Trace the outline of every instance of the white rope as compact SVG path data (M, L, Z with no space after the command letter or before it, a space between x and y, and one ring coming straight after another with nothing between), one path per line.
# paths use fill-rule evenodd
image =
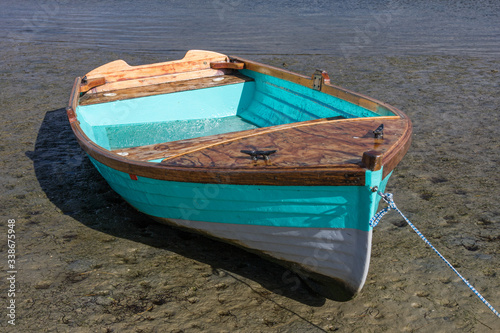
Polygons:
M378 193L388 205L388 206L380 211L376 214L370 219L369 224L371 227L375 227L380 221L384 215L392 209L398 212L415 232L419 235L422 240L433 249L443 261L447 264L474 293L495 315L500 318L500 314L479 292L471 285L469 281L464 278L451 264L426 238L413 224L397 207L393 200L393 196L390 192L385 194L379 191L376 193Z

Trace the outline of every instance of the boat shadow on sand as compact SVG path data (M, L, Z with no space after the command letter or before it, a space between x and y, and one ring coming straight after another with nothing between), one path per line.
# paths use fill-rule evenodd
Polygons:
M50 201L65 214L70 216L86 226L114 237L126 239L160 249L166 250L211 266L213 272L224 271L252 288L247 282L237 276L241 276L257 283L270 292L284 296L310 306L322 306L325 302L325 298L312 292L303 282L299 282L298 275L280 266L234 246L207 238L203 236L160 224L135 210L113 191L93 166L78 144L68 123L65 108L46 112L36 140L35 151L26 153L33 161L37 180ZM167 262L164 269L168 269Z

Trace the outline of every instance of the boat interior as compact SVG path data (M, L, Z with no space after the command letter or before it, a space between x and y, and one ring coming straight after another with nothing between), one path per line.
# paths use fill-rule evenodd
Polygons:
M396 116L389 109L381 108L376 112L339 98L284 79L246 69L226 71L220 75L154 84L143 87L133 87L82 94L76 112L81 127L88 138L103 148L125 155L134 154L139 148L148 146L152 149L160 144L237 132L242 135L255 129L324 119L331 120L388 116ZM153 162L160 162L165 155L151 154L136 154L138 159Z

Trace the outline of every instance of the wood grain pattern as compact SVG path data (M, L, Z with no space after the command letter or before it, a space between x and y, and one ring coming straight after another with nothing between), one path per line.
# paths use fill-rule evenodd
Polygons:
M169 74L166 74L150 77L134 79L130 79L122 81L109 82L103 85L94 88L88 93L111 92L117 90L138 87L143 87L169 82L181 81L200 78L217 76L227 74L229 74L233 71L229 69L213 69L209 69L195 70L193 71Z
M267 135L279 131L284 131L290 129L294 129L328 123L335 121L349 122L350 124L366 120L362 118L356 118L354 119L343 119L339 120L331 119L318 119L297 123L286 124L269 127L253 129L237 132L221 134L171 142L167 142L137 147L119 149L112 151L118 154L120 153L125 154L128 158L141 161L155 160L161 158L167 158L172 159L180 156L220 145L226 145L232 142L256 136ZM375 118L381 122L396 120L401 119L398 117L379 117Z
M161 180L198 183L227 184L249 185L314 186L318 185L325 186L362 186L365 182L365 169L359 166L333 166L329 168L307 168L279 170L280 169L253 170L205 168L178 167L146 162L134 161L105 150L96 145L85 136L79 127L78 121L70 124L75 131L77 140L85 152L98 161L114 169L141 177L153 178Z
M147 160L166 157L158 168L165 168L165 173L161 175L171 180L187 179L193 177L198 181L209 182L223 182L243 184L261 183L266 184L296 185L300 184L317 185L335 184L340 185L364 185L364 169L380 169L380 165L375 168L365 165L362 160L364 152L375 149L382 156L405 137L405 120L400 118L369 118L326 121L322 120L311 121L310 124L290 124L295 126L280 125L281 129L258 129L146 146L135 148L119 149L112 153L127 153L127 158L142 163ZM256 164L249 156L241 153L241 149L274 149L279 150L270 157L270 161L258 160ZM384 139L375 139L372 132L382 121L385 127ZM179 175L182 169L188 172L183 176ZM197 175L195 170L201 170Z
M210 65L211 68L216 69L238 69L236 70L244 69L245 65L243 62L211 62Z
M228 61L228 57L219 53L207 51L192 50L187 52L184 58L179 60L153 64L134 66L128 65L125 61L121 60L114 61L108 64L99 67L86 74L88 79L92 79L98 77L105 77L107 82L111 82L149 77L167 74L206 69L210 69L210 62Z
M93 92L101 92L127 88L165 82L189 79L188 75L192 78L208 76L216 70L210 68L210 62L225 62L229 60L227 56L216 52L197 50L192 50L187 52L183 59L166 62L135 66L131 66L122 60L117 60L99 67L89 72L85 76L89 82L99 79L100 80L104 78L106 83L93 88ZM146 81L153 81L151 84Z
M112 91L112 95L108 92L103 92L83 95L80 99L80 105L87 105L141 97L191 90L213 87L245 82L249 81L253 81L253 79L240 74L236 74L232 75L222 75L214 77L205 77L174 82L170 82L153 85L123 89Z
M194 151L166 158L162 163L166 165L199 168L254 169L269 169L326 168L334 166L362 166L362 156L365 151L376 150L382 155L388 151L399 139L403 134L402 119L388 119L384 120L385 130L384 139L375 139L372 132L380 125L381 120L371 118L363 121L341 120L321 122L308 126L294 126L275 131L263 132L259 135L248 136ZM249 156L242 154L240 150L278 150L271 156L269 161L260 160L255 163ZM170 154L176 153L171 148Z
M96 78L91 79L83 78L85 79L81 79L85 81L85 82L81 84L80 88L80 92L86 92L91 89L98 86L103 85L107 82L106 81L104 77L98 77Z

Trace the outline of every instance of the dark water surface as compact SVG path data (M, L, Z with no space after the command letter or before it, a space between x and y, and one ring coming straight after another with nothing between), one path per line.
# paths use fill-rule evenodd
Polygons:
M43 43L52 46L102 48L137 53L183 53L189 49L206 49L233 54L324 54L349 57L355 55L387 55L436 54L500 56L500 1L472 0L415 1L409 0L360 0L356 1L298 0L254 1L232 0L194 1L166 0L136 1L124 0L79 2L64 0L31 0L23 1L1 0L2 8L0 12L0 37L19 42Z
M308 75L318 67L328 70L333 83L400 107L414 123L413 144L387 184L399 207L456 268L499 310L500 306L500 100L500 1L403 0L395 1L228 1L138 1L0 0L0 231L0 319L0 331L12 332L395 332L500 332L499 321L393 211L374 229L370 270L363 291L351 302L333 302L292 283L290 272L261 258L228 245L162 225L135 211L106 184L77 144L64 112L74 79L111 60L122 59L133 65L179 59L188 49L207 49L241 56ZM6 324L6 307L11 298L7 293L7 219L16 219L16 327Z

